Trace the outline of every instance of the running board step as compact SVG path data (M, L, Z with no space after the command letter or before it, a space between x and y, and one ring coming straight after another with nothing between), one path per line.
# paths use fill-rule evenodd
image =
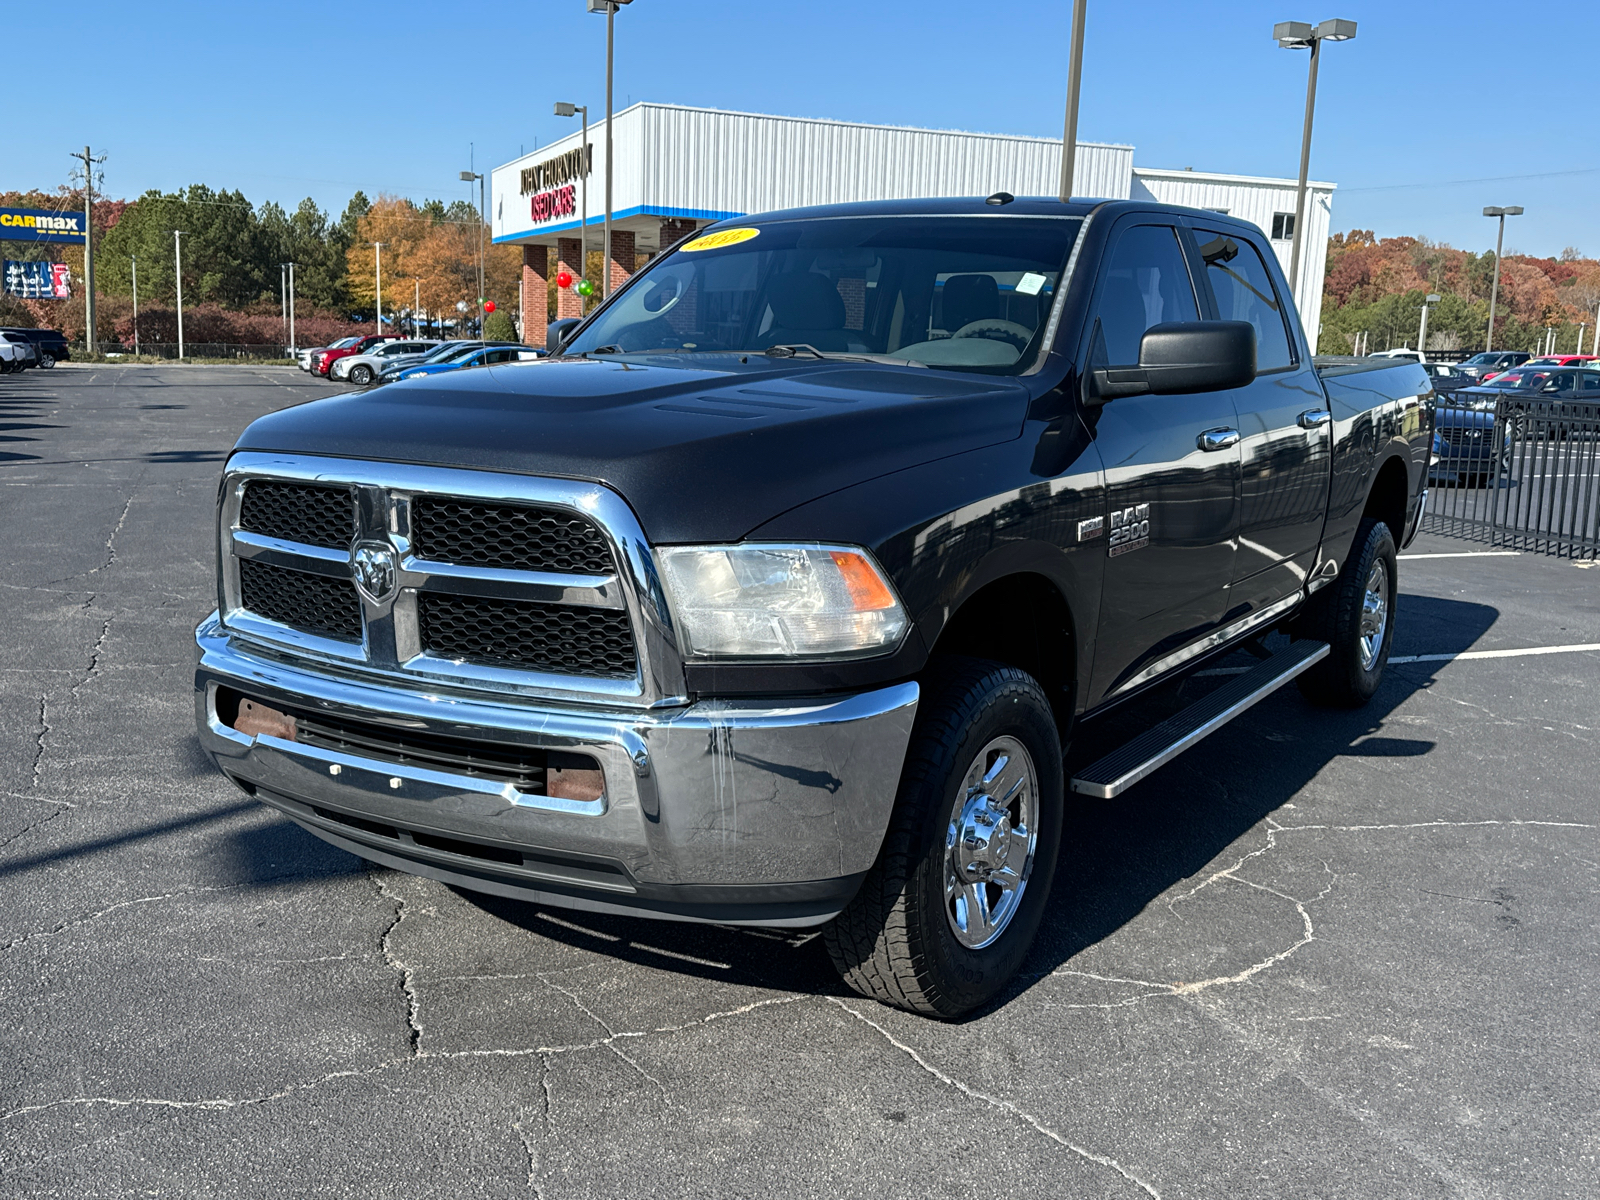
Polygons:
M1071 791L1104 799L1114 798L1315 665L1330 653L1330 645L1321 642L1298 641L1249 670L1085 769L1071 780Z

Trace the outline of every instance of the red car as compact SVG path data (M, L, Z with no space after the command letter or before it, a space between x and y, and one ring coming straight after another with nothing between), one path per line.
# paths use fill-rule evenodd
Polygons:
M1536 368L1582 366L1596 361L1597 356L1590 354L1567 354L1536 357L1498 374L1490 374L1480 382L1487 383L1513 371L1528 368Z
M311 372L317 375L327 377L333 362L340 358L365 353L373 347L386 342L401 340L400 335L375 335L365 336L348 347L325 349L313 355L311 361Z

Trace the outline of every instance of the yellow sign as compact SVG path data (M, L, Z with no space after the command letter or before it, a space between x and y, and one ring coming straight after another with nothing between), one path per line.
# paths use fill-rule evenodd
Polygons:
M683 252L694 252L721 248L745 242L758 236L761 231L757 228L746 227L720 231L697 238L679 248Z

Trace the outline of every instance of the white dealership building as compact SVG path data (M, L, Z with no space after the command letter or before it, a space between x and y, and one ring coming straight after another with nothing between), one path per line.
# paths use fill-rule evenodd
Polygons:
M799 206L915 197L1057 194L1062 143L1053 139L875 125L744 113L640 102L614 116L612 274L614 284L700 226L732 217ZM589 250L600 250L605 194L605 122L592 121L585 155L581 131L493 170L491 216L494 242L524 246L524 296L544 293L552 271L580 276L582 213L587 208ZM1288 272L1296 180L1135 166L1132 145L1080 143L1076 150L1074 191L1081 197L1150 199L1231 214L1261 226ZM1310 184L1297 303L1312 343L1317 339L1333 183ZM581 299L570 289L561 289L556 316L579 315ZM529 321L527 340L543 342L542 322Z

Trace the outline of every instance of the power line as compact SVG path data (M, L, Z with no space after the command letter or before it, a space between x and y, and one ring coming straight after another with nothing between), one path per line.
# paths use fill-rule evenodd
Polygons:
M1561 171L1445 181L1431 181L1339 189L1341 195L1385 191L1439 188L1487 183L1518 181L1585 175L1600 172L1600 168L1587 168Z

